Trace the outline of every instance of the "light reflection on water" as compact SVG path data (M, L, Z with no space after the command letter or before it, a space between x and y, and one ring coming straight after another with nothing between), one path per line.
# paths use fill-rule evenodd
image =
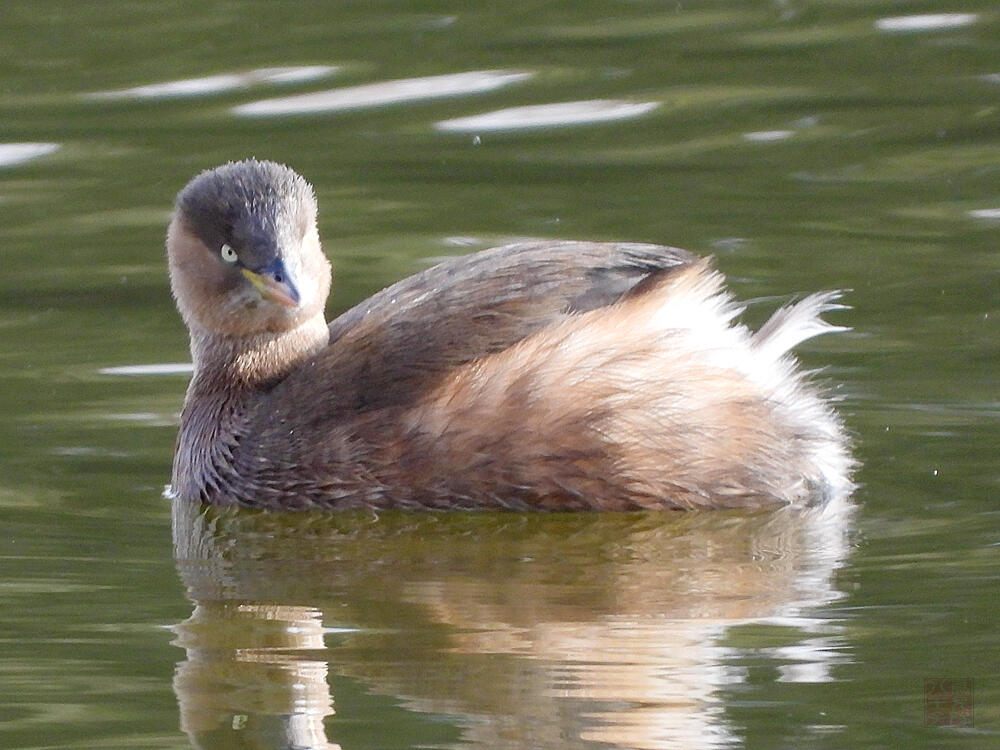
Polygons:
M404 79L380 82L351 87L252 102L233 107L233 113L240 116L269 116L332 112L459 96L465 96L493 91L531 78L533 73L517 71L485 70L464 72L431 77Z
M232 73L143 85L124 89L91 93L85 96L92 99L153 99L196 96L206 96L244 88L259 84L289 84L306 82L330 76L338 71L338 66L321 65L323 66L309 66L265 68L236 73Z
M59 149L59 144L53 143L0 143L0 167L17 165L52 153Z
M941 13L917 15L888 17L879 19L874 23L877 29L888 32L919 32L958 28L973 24L978 21L978 15L970 13Z
M193 373L193 363L158 363L134 365L126 365L102 368L98 371L104 375L137 376L189 374Z
M471 116L442 121L435 124L436 129L449 132L473 132L515 130L608 122L638 117L652 111L660 105L656 102L635 102L612 100L592 100L588 101L557 103L504 109Z

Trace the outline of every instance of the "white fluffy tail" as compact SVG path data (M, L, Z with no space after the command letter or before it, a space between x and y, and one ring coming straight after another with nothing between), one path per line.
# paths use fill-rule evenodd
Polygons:
M849 330L848 328L831 324L821 318L822 314L834 310L848 309L847 306L837 303L842 295L842 291L826 291L812 294L798 302L778 309L752 337L752 346L761 357L774 362L800 343L810 338L824 334Z

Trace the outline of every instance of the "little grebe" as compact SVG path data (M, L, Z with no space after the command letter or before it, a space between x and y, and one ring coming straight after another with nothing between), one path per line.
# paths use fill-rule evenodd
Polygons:
M836 307L837 292L818 293L779 310L755 333L733 320L741 312L708 262L679 249L645 244L551 241L517 243L449 260L381 291L328 324L323 315L332 275L318 237L314 192L304 179L284 165L248 159L198 174L179 194L166 239L172 289L190 334L195 371L186 396L174 462L171 492L177 497L214 504L276 508L601 509L751 507L769 504L803 504L849 493L852 462L843 425L788 352L803 339L837 329L821 320L819 314Z

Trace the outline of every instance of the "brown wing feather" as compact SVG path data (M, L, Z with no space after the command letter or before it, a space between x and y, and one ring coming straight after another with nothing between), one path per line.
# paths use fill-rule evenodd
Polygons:
M544 327L573 314L612 304L649 276L691 264L696 258L683 250L663 246L623 243L533 242L500 247L445 262L391 286L343 314L330 324L330 344L311 362L297 369L260 404L265 413L270 403L305 410L313 423L360 411L406 405L458 365L507 348Z

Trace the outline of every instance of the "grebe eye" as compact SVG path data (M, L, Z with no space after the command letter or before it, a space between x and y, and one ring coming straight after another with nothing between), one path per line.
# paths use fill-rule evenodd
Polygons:
M220 250L220 254L223 260L228 263L234 263L238 260L238 256L235 250L229 244L223 244Z

